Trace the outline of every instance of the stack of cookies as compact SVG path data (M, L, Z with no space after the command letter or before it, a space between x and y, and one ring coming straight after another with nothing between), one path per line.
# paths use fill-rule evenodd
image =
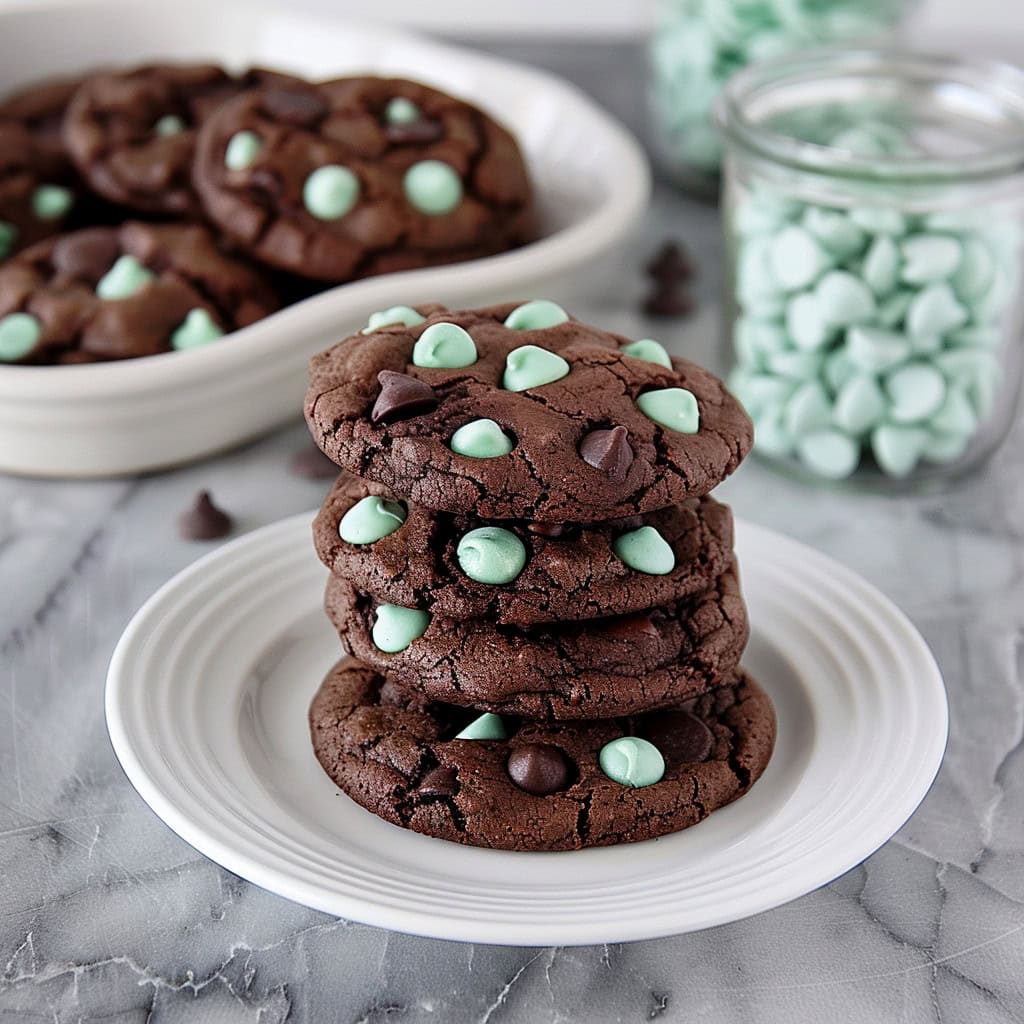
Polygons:
M744 793L761 774L774 746L774 713L765 693L738 666L749 632L733 553L731 512L707 493L738 466L753 441L749 418L716 377L647 339L633 342L581 323L547 300L468 311L397 306L373 316L367 328L314 359L306 412L316 442L344 470L315 521L318 554L330 570L326 610L350 653L324 680L309 712L314 749L329 777L357 802L390 822L455 842L515 850L561 850L648 839L685 828Z

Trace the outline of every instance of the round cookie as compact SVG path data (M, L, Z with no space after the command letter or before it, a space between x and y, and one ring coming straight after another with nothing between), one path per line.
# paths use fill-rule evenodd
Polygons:
M432 836L469 845L512 850L566 850L646 840L688 828L745 793L759 778L771 756L775 738L775 715L767 694L747 675L681 707L624 719L555 723L503 719L505 739L455 739L474 713L445 704L427 703L409 694L350 657L332 668L313 701L309 716L314 752L327 775L353 800L389 822ZM638 737L652 743L662 755L664 769L660 780L637 788L611 779L601 768L601 751L626 737Z
M45 364L90 362L148 355L203 345L269 314L276 308L273 292L260 274L239 260L222 254L207 229L194 225L158 225L129 222L118 228L89 228L38 243L0 267L0 362Z
M732 557L732 516L728 507L707 496L630 519L607 521L582 528L507 521L499 525L520 540L527 552L525 567L508 583L494 585L475 581L461 564L458 551L461 540L484 524L474 516L432 512L411 502L400 503L404 518L383 516L379 530L359 534L352 525L360 513L371 514L375 500L392 504L400 500L383 486L342 473L328 495L314 523L314 538L319 556L328 568L380 602L410 607L429 607L433 613L454 619L481 618L516 626L628 614L698 594L723 572ZM675 568L660 576L634 570L615 551L615 542L634 535L646 525L665 541Z
M63 145L60 129L66 106L79 83L78 79L49 81L11 95L0 101L0 260L61 231L72 221L82 222L89 216L82 208L96 206L92 198L85 196L77 175Z
M459 620L431 614L429 608L408 608L376 602L344 579L332 577L326 587L325 608L348 650L360 660L426 697L486 711L556 719L612 717L672 705L730 679L748 639L748 621L734 564L698 596L628 616L547 625L525 630L481 620Z
M535 231L531 187L523 158L511 134L477 108L424 85L402 80L366 77L339 79L288 92L280 89L255 90L226 103L203 127L197 145L195 180L209 218L261 261L310 278L333 281L469 259L503 251L533 239Z
M192 186L192 165L198 126L229 97L262 81L292 79L257 69L237 79L216 65L152 64L126 71L98 73L84 80L68 106L63 128L64 142L80 173L95 191L112 201L147 214L198 217L202 211Z
M351 337L313 358L305 412L316 443L341 467L384 484L429 509L456 512L472 509L482 517L559 523L586 522L636 515L705 494L736 468L752 444L752 426L744 410L713 374L685 360L673 359L672 368L624 353L629 340L556 314L551 304L526 303L469 311L420 308L424 322L386 326ZM413 363L420 338L440 323L452 323L470 334L479 357L473 364L449 369ZM490 458L461 454L456 433L490 419L512 443L511 451Z

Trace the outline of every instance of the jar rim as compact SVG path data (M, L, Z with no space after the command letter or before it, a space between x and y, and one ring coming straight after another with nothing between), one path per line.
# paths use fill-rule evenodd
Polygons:
M750 100L771 90L819 77L828 78L842 74L878 77L883 68L906 77L927 78L934 82L964 86L1018 108L1024 129L1024 70L1006 62L890 48L849 47L839 45L812 48L765 60L741 70L731 78L715 104L715 121L725 141L741 144L760 155L800 171L810 171L834 177L881 180L926 182L988 178L1024 171L1024 131L1006 140L951 159L927 155L859 155L849 150L805 140L768 128L747 114Z

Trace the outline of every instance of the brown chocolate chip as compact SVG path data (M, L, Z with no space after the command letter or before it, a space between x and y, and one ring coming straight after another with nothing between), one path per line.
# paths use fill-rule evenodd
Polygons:
M634 459L634 454L628 440L628 430L621 425L610 429L595 430L586 435L580 443L579 452L584 461L603 472L612 480L618 482L623 482Z
M299 127L311 127L326 115L328 108L326 102L314 92L300 89L268 88L262 98L262 106L274 118Z
M439 122L425 119L405 124L398 124L388 125L385 130L386 137L389 142L395 144L421 143L426 144L439 140L443 134L443 125Z
M232 518L212 503L209 492L202 491L197 494L191 507L181 514L178 520L179 533L185 540L214 540L226 536L232 529Z
M689 254L679 243L670 241L663 244L648 263L645 269L648 276L659 281L689 281L694 275L695 269L692 259Z
M382 369L377 378L382 387L371 412L371 419L373 423L393 421L423 414L436 408L438 400L433 390L428 384L408 375Z
M323 480L336 478L340 472L340 467L333 462L318 448L313 445L309 446L293 454L289 462L289 469L294 475L312 480Z
M695 304L691 296L683 290L683 286L677 283L668 284L663 282L655 285L650 294L644 302L643 310L648 315L658 317L679 317L687 315L693 311Z
M418 791L421 796L430 797L448 797L454 795L458 788L455 770L450 767L439 766L429 771L420 784Z
M549 523L531 522L527 524L527 530L532 533L551 539L559 538L565 534L567 528L565 524L557 523Z
M572 767L567 756L559 747L550 744L532 743L514 748L508 757L507 768L509 776L518 787L533 795L542 796L564 790L571 783Z
M629 640L638 638L642 636L659 636L658 630L648 613L641 612L632 615L612 617L606 620L601 632L607 636Z
M690 712L680 709L671 709L655 713L646 718L643 727L645 738L655 745L669 764L680 764L702 762L709 756L713 745L713 735L706 724Z

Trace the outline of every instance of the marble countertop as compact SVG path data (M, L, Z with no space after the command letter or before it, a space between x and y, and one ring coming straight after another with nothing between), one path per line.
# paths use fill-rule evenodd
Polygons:
M928 798L907 825L868 861L830 885L775 911L703 933L625 945L540 949L463 945L401 935L327 917L254 888L198 854L156 819L129 785L112 754L103 719L103 677L112 648L133 611L164 581L210 547L178 539L174 518L202 486L238 518L238 533L319 504L327 486L290 476L287 459L306 442L299 422L268 438L213 461L142 479L87 483L55 483L0 477L0 1021L143 1023L413 1022L676 1021L860 1024L946 1022L985 1024L1024 1019L1024 422L983 473L940 496L892 498L844 495L802 487L752 460L720 492L740 514L799 538L861 572L903 607L931 644L945 674L951 705L951 733L945 764ZM639 236L615 255L597 262L558 298L580 316L636 336L655 335L673 349L720 368L716 339L721 250L715 212L661 188ZM577 80L634 126L643 123L639 53L626 46L541 47L531 44L499 51L541 62ZM683 236L700 263L698 314L678 323L648 321L637 312L645 287L639 267L655 246L668 236Z

